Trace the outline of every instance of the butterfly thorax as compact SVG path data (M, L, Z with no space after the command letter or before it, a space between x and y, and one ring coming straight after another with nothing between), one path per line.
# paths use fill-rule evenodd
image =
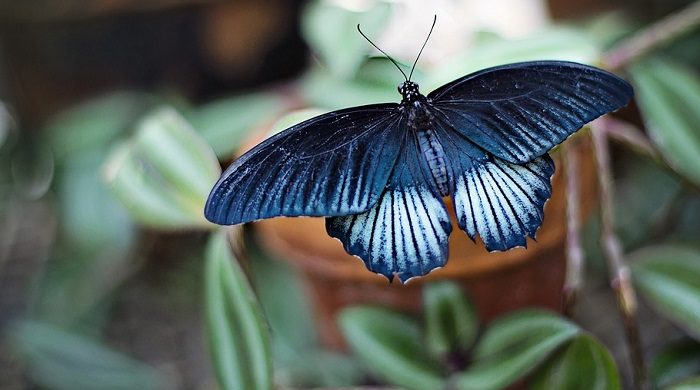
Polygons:
M408 80L398 85L398 91L402 96L402 105L408 104L413 102L417 100L425 100L425 98L419 91L419 87L417 83Z
M428 99L419 92L419 85L411 81L406 81L398 86L398 91L402 96L402 100L400 104L400 110L404 112L408 121L408 125L412 128L416 129L421 128L428 127L432 118L427 108L428 103Z
M425 160L427 168L437 191L443 196L447 196L451 193L450 189L452 181L452 174L449 168L446 154L435 129L435 119L428 109L429 104L427 98L418 92L418 84L408 81L406 81L399 86L399 91L403 97L401 104L402 109L406 111L407 124L409 128L415 136L422 155Z

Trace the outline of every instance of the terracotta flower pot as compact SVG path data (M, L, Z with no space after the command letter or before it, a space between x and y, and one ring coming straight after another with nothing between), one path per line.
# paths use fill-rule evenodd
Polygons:
M260 245L289 262L299 270L306 283L306 289L315 311L317 327L324 345L333 349L344 349L345 343L335 321L336 314L346 306L368 303L387 306L410 312L418 312L421 307L421 289L425 282L448 279L458 282L468 292L482 321L488 321L501 314L521 307L538 306L560 311L565 269L566 212L565 179L560 157L554 155L557 168L554 178L552 198L546 203L544 223L537 233L537 241L528 239L527 249L519 248L503 252L488 253L481 242L473 243L463 231L459 230L449 199L445 199L452 218L453 231L449 239L449 258L445 267L434 271L425 277L415 278L403 285L398 282L390 283L382 276L370 272L359 259L346 253L339 240L332 238L326 233L324 218L280 218L258 221L254 225ZM571 151L579 154L580 167L581 209L584 216L592 209L595 196L595 168L589 142L579 142Z

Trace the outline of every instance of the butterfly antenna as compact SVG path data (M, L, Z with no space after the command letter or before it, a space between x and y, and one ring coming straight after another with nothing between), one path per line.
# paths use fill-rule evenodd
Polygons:
M434 27L436 23L437 15L434 15L434 19L428 35L417 56L411 69L411 71L409 75L408 80L411 80L412 75L414 70L421 55L423 50L425 47L433 31Z
M381 49L375 44L362 32L360 28L360 24L358 24L357 27L358 32L374 47L387 57L397 68L402 74L406 80L407 81L410 79L400 67L397 62Z

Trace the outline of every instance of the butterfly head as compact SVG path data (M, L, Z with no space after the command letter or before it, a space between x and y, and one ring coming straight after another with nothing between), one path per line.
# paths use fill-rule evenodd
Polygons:
M419 91L419 87L417 83L410 81L405 81L398 86L398 91L402 96L404 102L410 102L414 101L420 97L421 95Z

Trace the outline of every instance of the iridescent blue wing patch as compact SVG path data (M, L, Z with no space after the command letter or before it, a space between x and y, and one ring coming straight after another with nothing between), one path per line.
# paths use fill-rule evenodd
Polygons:
M544 204L550 198L552 190L551 180L555 167L550 157L546 154L524 164L514 164L501 159L487 152L441 121L436 121L438 132L443 142L445 152L451 164L453 181L452 190L453 204L459 227L473 240L480 236L488 251L502 251L519 246L526 246L526 237L534 237L544 218Z
M544 218L544 204L550 198L552 189L551 178L554 172L554 164L550 157L546 154L528 163L520 165L510 163L495 157L488 160L475 162L472 167L456 177L454 195L454 206L460 228L466 232L472 240L479 234L488 251L502 251L519 246L526 247L526 237L534 237Z
M401 147L396 141L400 114L395 103L357 107L333 112L316 117L292 127L266 140L234 162L224 173L211 191L205 207L205 217L214 223L230 225L279 216L326 216L343 215L364 212L377 202L384 189Z
M604 114L618 109L626 105L633 95L632 87L625 81L611 73L592 67L576 63L556 61L539 61L510 64L491 68L471 74L447 84L427 95L432 107L454 128L476 144L497 157L513 163L526 163L544 154L587 123Z
M407 132L403 143L404 147L397 161L395 169L380 199L374 207L361 214L328 218L326 224L328 233L342 242L347 252L361 258L369 270L384 275L391 281L395 275L403 282L412 277L423 275L436 268L444 266L448 256L448 237L452 229L448 214L442 199L427 176L427 168L418 148L417 139Z

